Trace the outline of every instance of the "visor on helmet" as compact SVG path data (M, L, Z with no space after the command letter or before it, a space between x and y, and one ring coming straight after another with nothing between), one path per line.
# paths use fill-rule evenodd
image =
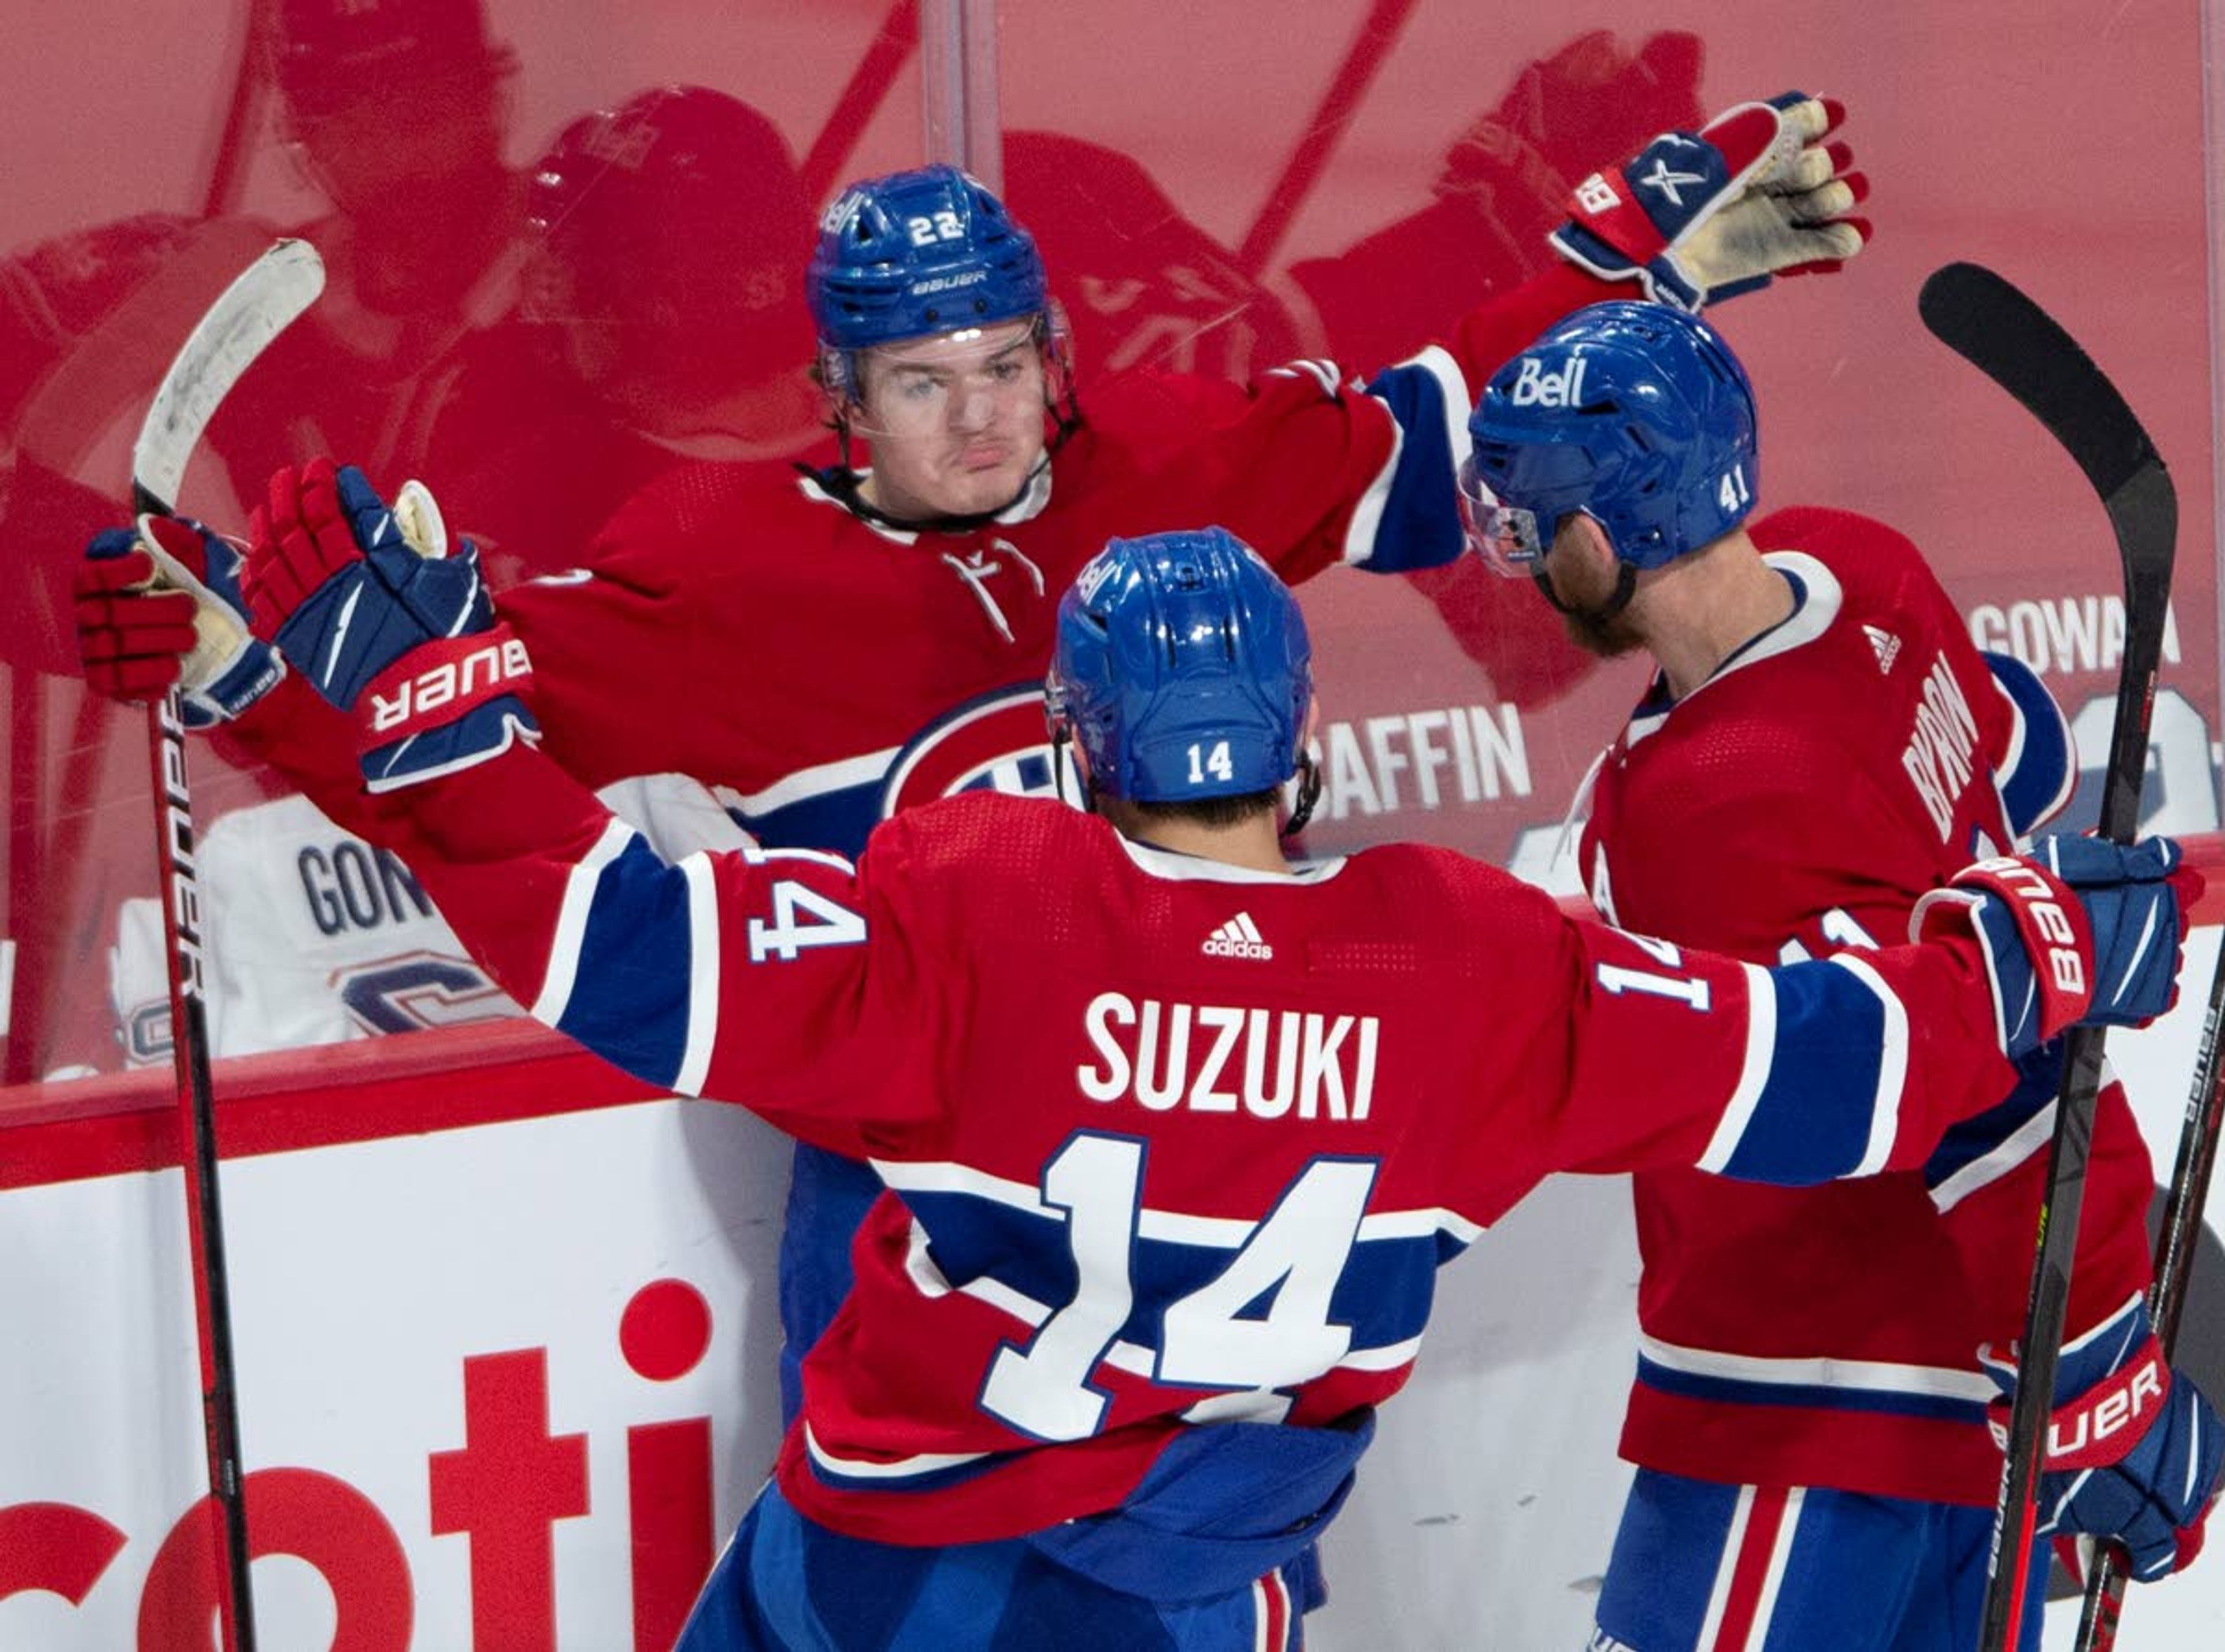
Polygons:
M1510 578L1530 578L1549 547L1537 511L1501 503L1492 493L1479 473L1472 454L1462 462L1458 473L1460 506L1467 543L1496 574Z

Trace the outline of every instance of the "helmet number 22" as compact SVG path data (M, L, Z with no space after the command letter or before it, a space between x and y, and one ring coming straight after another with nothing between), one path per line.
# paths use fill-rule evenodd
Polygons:
M965 235L964 227L955 212L942 209L929 215L911 216L905 220L906 230L912 244L918 247L932 246L940 242L962 240Z

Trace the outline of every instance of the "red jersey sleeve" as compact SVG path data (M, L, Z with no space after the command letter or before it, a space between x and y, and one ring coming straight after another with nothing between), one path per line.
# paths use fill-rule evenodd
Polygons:
M383 812L377 833L401 851L443 915L492 974L529 1013L635 1075L677 1093L743 1104L799 1137L861 1157L880 1152L936 1118L943 1093L934 1062L957 973L936 967L916 949L935 927L915 920L903 822L879 834L864 866L812 851L700 852L669 864L544 755L523 747L436 783L400 793L409 813Z
M1920 1164L1951 1123L1981 1109L2006 1086L2012 1072L1995 1042L1991 991L1975 944L1965 938L1767 969L1550 913L1506 936L1505 953L1522 963L1493 1006L1514 1066L1491 1080L1495 1115L1480 1154L1494 1154L1512 1198L1550 1171L1614 1172L1691 1166L1740 1179L1797 1186Z

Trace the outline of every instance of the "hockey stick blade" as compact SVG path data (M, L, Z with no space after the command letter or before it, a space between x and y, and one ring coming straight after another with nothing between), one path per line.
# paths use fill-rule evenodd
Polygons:
M189 458L219 405L275 338L313 303L324 288L323 263L313 245L298 239L279 240L232 281L197 323L162 380L139 431L132 453L132 490L135 511L161 515L172 512Z
M2031 411L2085 473L2109 516L2122 565L2127 632L2098 824L2102 836L2129 843L2137 830L2141 781L2146 763L2146 732L2166 616L2177 531L2177 496L2162 458L2120 391L2075 340L2032 299L1997 273L1971 263L1956 263L1933 272L1919 292L1918 310L1928 329Z
M2148 436L2115 387L2068 333L2033 301L1999 274L1967 261L1944 265L1925 280L1918 297L1919 313L1929 331L2020 402L2051 432L2085 472L2097 494L2106 502L2145 464L2161 463Z
M2136 833L2155 685L2166 619L2177 528L2176 491L2153 444L2116 389L2070 336L2032 300L1997 274L1974 264L1956 263L1933 273L1919 294L1919 313L1933 333L2021 402L2070 453L2100 497L2111 522L2122 569L2126 623L2111 741L2097 811L2101 835L2127 844ZM2020 1643L2025 1611L2025 1584L2035 1540L2036 1499L2063 1332L2102 1061L2102 1031L2082 1026L2068 1034L2039 1225L1981 1627L1980 1652L2008 1652Z

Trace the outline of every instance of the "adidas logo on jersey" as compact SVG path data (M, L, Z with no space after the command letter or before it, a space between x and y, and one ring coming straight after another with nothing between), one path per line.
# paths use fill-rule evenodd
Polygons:
M1248 914L1240 912L1233 918L1215 929L1201 945L1204 955L1269 960L1273 955L1272 947L1265 941Z
M1901 647L1900 640L1891 633L1875 625L1866 624L1863 629L1874 650L1881 674L1889 674Z

